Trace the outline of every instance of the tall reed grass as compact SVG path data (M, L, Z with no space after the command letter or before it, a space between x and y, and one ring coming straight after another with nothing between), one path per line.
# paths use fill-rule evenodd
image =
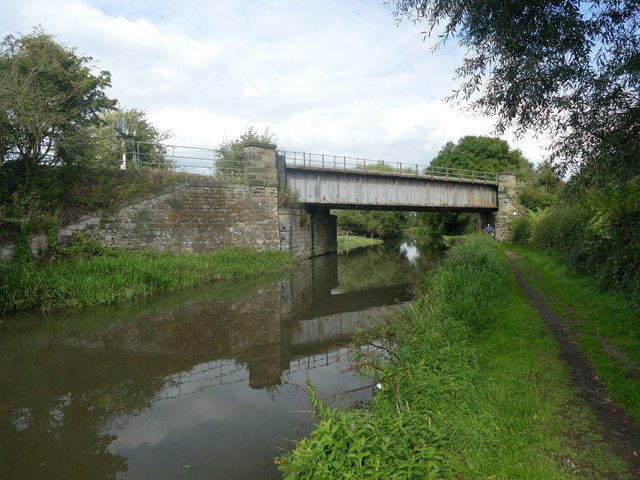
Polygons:
M2 280L0 284L0 310L7 311L30 309L52 310L62 308L114 303L163 291L175 290L214 280L245 278L268 273L288 271L294 261L287 253L275 251L257 252L250 249L234 248L211 253L186 254L116 251L88 258L80 257L55 262L49 265L42 265L34 261L11 264L2 271Z
M559 360L557 347L540 318L517 287L504 256L492 240L481 236L470 236L466 241L452 247L448 255L430 275L424 289L402 316L381 327L376 335L394 340L380 344L389 350L382 360L365 354L355 355L357 367L378 382L380 387L370 406L364 410L346 411L328 408L311 395L320 422L312 436L299 442L293 451L277 460L286 479L433 479L437 478L546 479L575 478L575 473L566 460L579 467L583 478L628 477L623 466L593 432L592 417L575 394L568 370ZM589 442L579 442L576 438L589 438Z

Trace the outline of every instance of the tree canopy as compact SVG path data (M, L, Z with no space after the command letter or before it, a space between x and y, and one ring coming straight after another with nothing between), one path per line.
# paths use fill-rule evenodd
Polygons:
M274 135L270 133L267 127L262 134L255 131L254 127L248 127L247 130L236 139L223 141L216 150L217 157L216 166L217 173L220 175L233 175L242 174L244 167L244 144L251 143L276 144L277 140Z
M89 128L88 136L91 141L90 150L86 156L95 160L96 164L103 166L121 166L123 153L126 153L128 160L128 166L142 167L141 166L158 168L168 166L166 155L166 148L161 142L170 138L171 133L167 131L161 131L148 121L144 111L137 109L118 108L100 114L100 123ZM124 123L125 131L120 131L116 128L119 118Z
M434 167L442 167L500 173L506 171L522 176L532 171L532 165L522 154L519 150L512 150L507 142L501 139L483 136L466 136L461 138L456 142L447 142L432 161L430 165Z
M640 3L634 0L523 0L488 0L480 2L461 0L391 0L396 18L426 24L425 36L436 35L439 39L434 48L441 47L448 39L455 38L466 52L461 64L454 73L461 82L451 99L471 102L471 108L482 113L497 116L496 130L499 135L509 127L521 134L526 131L547 132L553 137L552 155L564 168L579 167L592 163L612 174L626 179L640 172L638 157L640 150Z
M0 153L2 163L12 160L22 162L28 170L43 163L50 164L71 163L84 142L87 127L99 121L99 113L114 107L116 101L108 98L104 90L110 86L110 73L104 70L94 75L91 66L91 57L77 56L75 51L56 43L52 36L37 28L32 34L20 37L7 36L0 45Z

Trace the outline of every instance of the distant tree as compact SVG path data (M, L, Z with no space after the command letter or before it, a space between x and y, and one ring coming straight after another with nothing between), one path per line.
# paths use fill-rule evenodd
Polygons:
M460 138L456 143L448 141L432 161L430 165L434 167L443 167L472 170L495 173L506 171L511 172L522 178L531 173L533 166L522 154L519 150L511 150L507 141L497 138L482 136L467 136Z
M166 147L161 143L171 137L171 133L167 131L160 131L148 121L144 112L137 109L130 109L120 108L114 111L103 112L100 116L100 123L89 129L88 134L91 140L90 151L86 153L87 157L94 159L97 164L102 166L115 165L121 165L123 153L127 153L127 167L140 167L163 168L171 166L166 156ZM125 131L118 131L117 126L119 118L123 122Z
M547 160L538 166L528 179L524 187L519 193L519 201L528 211L537 212L545 210L558 203L564 187L564 183L556 168Z
M86 128L99 122L99 114L114 107L116 101L108 98L104 91L110 84L110 74L106 70L94 75L91 68L91 57L76 56L75 51L55 42L52 36L47 34L41 29L35 29L31 35L16 37L8 35L0 45L0 151L3 163L9 161L21 162L26 170L32 170L40 164L56 165L73 163L78 157L75 153L84 144Z
M385 239L400 237L406 224L408 214L403 212L381 211L347 210L336 210L332 212L337 215L338 228L340 231L347 232L354 235L369 236L373 235L378 238Z
M244 144L251 143L276 144L277 140L274 135L270 133L268 128L265 128L264 133L260 134L255 131L253 127L248 127L245 133L235 140L225 140L216 150L217 155L216 168L216 174L221 175L236 175L241 174L244 170L245 163L244 156Z
M533 165L522 154L519 150L511 150L507 142L502 139L484 136L466 136L459 139L456 143L448 142L439 152L426 171L434 167L443 167L497 173L508 171L514 173L521 180L529 178L533 170ZM467 233L474 230L477 216L475 214L461 213L434 212L436 213L422 213L418 215L418 224L427 231L444 234L456 234Z
M529 130L550 133L553 139L552 155L565 168L594 164L600 167L601 176L614 175L620 178L630 178L640 173L640 36L640 2L633 0L526 0L516 1L490 0L473 2L462 0L391 0L397 18L426 24L425 35L438 35L437 49L454 37L465 52L461 65L455 71L461 84L450 99L471 102L471 109L497 118L496 131L500 134L511 127L521 134Z

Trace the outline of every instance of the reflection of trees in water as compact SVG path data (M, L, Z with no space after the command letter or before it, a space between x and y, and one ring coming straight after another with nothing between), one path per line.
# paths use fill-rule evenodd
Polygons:
M414 265L406 257L400 254L400 245L408 240L398 240L381 245L361 250L345 255L340 255L338 259L338 270L340 290L344 292L362 290L376 286L387 286L413 283L417 280L416 269L422 272L426 272L441 253L444 248L444 243L441 238L421 239L415 243L419 253ZM402 257L404 261L398 261L398 257Z
M230 381L246 381L246 371L239 366L247 365L250 387L271 389L280 382L283 370L292 374L317 362L332 361L328 355L310 347L295 356L296 364L290 363L288 341L300 328L296 320L304 313L313 313L312 317L331 314L327 300L336 284L335 258L325 257L321 266L311 265L304 271L305 283L296 277L287 283L241 282L208 285L185 296L183 292L112 308L102 308L89 312L64 313L48 322L48 327L29 332L6 334L0 341L0 478L24 478L107 479L127 470L127 459L108 450L115 438L112 433L123 429L126 419L148 409L163 395L183 395ZM398 262L398 254L373 251L347 257L347 267L340 267L353 278L367 281L354 282L360 291L372 286L405 284L411 268ZM286 322L282 320L284 294L290 296ZM357 295L339 297L355 303Z
M150 408L163 392L172 387L187 389L193 385L184 385L179 372L189 372L197 365L221 358L233 358L233 366L248 365L250 386L257 388L280 382L282 355L280 344L280 287L276 282L264 286L264 278L261 285L257 282L235 282L235 287L245 287L242 295L220 295L220 285L209 286L209 291L199 291L195 301L177 301L141 302L143 306L101 310L101 314L91 319L91 332L75 336L55 325L51 328L5 336L0 351L0 478L115 478L117 473L127 470L126 458L108 451L115 437L110 433L124 428L123 420ZM66 324L74 331L81 321ZM212 380L202 373L200 381Z
M49 346L42 349L47 351L46 364L38 363L43 357L27 354L9 363L3 358L0 385L0 478L18 478L113 479L116 474L127 470L126 458L109 451L108 447L115 438L110 432L122 427L122 419L148 408L165 383L164 376L158 375L158 369L168 370L175 367L167 359L157 358L155 362L132 355L114 356L61 346L53 347Z

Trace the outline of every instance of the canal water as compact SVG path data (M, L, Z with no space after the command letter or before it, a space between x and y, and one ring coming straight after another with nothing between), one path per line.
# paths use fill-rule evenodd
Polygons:
M0 478L31 479L281 479L273 460L314 427L304 383L309 376L320 395L330 400L348 403L370 398L369 381L358 378L349 371L347 344L356 329L379 320L410 297L410 285L415 279L416 271L429 262L412 242L376 248L343 256L325 256L302 264L290 278L219 283L123 305L47 315L26 313L17 318L5 318L5 323L24 325L19 330L0 333Z

